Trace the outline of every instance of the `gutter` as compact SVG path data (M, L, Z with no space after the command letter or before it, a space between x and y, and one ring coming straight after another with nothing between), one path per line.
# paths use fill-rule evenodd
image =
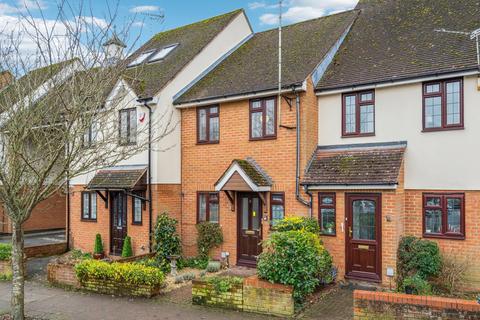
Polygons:
M152 160L151 162L152 154L152 118L153 112L151 107L148 103L152 103L153 99L149 98L147 99L140 99L136 101L143 103L143 106L148 109L149 113L148 126L148 183L149 220L149 248L150 252L153 252L153 226L152 222L153 216L153 211L152 204L153 206L152 195Z
M300 191L300 96L298 92L293 87L292 90L294 92L296 101L296 181L295 192L297 201L310 208L310 215L312 208L311 204L312 202L312 196L310 202L306 200L301 196Z

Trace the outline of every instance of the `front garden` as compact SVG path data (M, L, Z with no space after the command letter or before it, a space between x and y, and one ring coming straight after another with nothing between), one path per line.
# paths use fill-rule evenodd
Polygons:
M12 247L10 244L6 244L0 243L0 281L8 281L12 279L12 272L11 257Z

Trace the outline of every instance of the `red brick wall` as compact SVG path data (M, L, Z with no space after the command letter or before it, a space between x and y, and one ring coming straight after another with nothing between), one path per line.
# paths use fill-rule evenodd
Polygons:
M97 233L101 234L104 245L105 254L109 254L110 249L110 209L105 208L105 204L101 198L97 196L97 221L93 222L81 221L81 193L84 189L84 186L74 186L71 191L71 226L70 230L72 247L87 252L93 252L95 237ZM180 219L181 191L180 185L174 184L169 185L152 185L153 207L153 227L158 214L166 212L176 219ZM128 196L127 203L127 229L128 234L132 239L132 247L135 255L141 255L149 252L149 223L148 202L146 205L142 217L142 225L132 225L132 198Z
M297 201L295 194L296 129L295 99L292 99L292 109L286 102L282 101L279 121L282 126L287 126L294 129L277 128L277 138L273 140L255 141L249 141L249 100L220 104L220 143L210 145L196 145L196 108L182 110L182 189L183 195L182 222L182 235L184 250L188 255L196 255L196 199L198 191L214 191L214 184L226 170L234 159L244 159L251 156L275 181L271 191L280 191L285 193L286 215L308 215L308 208ZM309 81L307 93L301 93L301 141L302 145L301 162L302 173L317 144L317 102L311 81ZM221 248L215 252L216 256L220 250L230 252L230 262L236 264L237 228L237 213L231 211L231 205L225 194L220 193L220 223L223 229L225 241ZM264 220L263 227L265 239L269 229L269 223ZM264 209L269 210L268 204Z
M29 219L23 225L25 231L37 231L53 229L61 229L66 227L66 196L60 192L55 195L40 203L35 207ZM12 232L10 223L8 218L3 211L3 206L0 206L0 233L10 233Z

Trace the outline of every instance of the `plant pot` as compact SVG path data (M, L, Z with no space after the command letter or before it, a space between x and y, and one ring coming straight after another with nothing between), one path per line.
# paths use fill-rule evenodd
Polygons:
M415 288L411 286L406 286L405 289L405 293L411 295L415 294Z
M98 260L100 260L104 258L104 253L94 253L93 255L93 259Z

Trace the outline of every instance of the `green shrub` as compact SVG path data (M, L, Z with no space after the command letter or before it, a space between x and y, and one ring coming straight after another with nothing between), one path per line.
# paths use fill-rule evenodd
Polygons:
M413 294L420 295L431 295L432 293L432 288L429 282L421 277L421 276L417 274L417 275L406 277L403 281L400 290L400 292L406 293L408 288L411 290Z
M281 232L296 230L303 230L317 234L321 233L320 232L320 228L317 220L312 218L300 217L289 217L282 220L278 221L273 229L276 231Z
M312 293L321 280L327 282L331 279L332 258L326 249L322 245L318 235L304 230L299 231L295 230L281 232L274 232L270 236L263 244L263 253L260 254L257 266L257 271L260 278L276 283L294 286L294 296L297 302L301 302L307 294Z
M235 286L239 285L243 283L243 279L239 277L227 276L214 276L216 277L212 277L206 278L207 283L211 284L214 288L214 290L218 293L224 293L229 291Z
M204 222L197 224L198 239L197 240L198 252L199 256L204 257L208 257L210 251L214 248L220 246L223 242L223 235L222 230L219 224L217 223Z
M155 225L154 234L154 248L156 252L156 260L161 261L168 260L169 256L177 255L181 255L181 243L180 238L177 232L176 227L178 223L176 219L170 218L165 212L158 217Z
M94 247L94 254L103 254L104 252L103 244L102 239L100 234L96 234L95 242Z
M10 272L2 274L0 272L0 281L11 281L13 278L13 274Z
M92 255L89 253L85 253L80 250L76 249L74 249L70 252L72 260L77 260L92 259Z
M81 283L90 279L105 280L109 280L130 285L145 285L158 286L163 284L165 277L162 271L157 268L149 267L134 263L108 263L103 261L93 260L84 260L75 266L76 275Z
M206 271L210 273L212 273L219 272L221 268L221 263L217 261L213 261L209 262L206 268Z
M126 237L124 240L121 256L124 258L128 258L133 256L132 244L131 243L131 238L130 236L126 236Z
M191 258L182 258L178 260L177 265L179 269L189 268L200 269L202 270L207 268L209 261L208 257L193 257Z
M11 259L12 249L12 245L10 244L6 244L0 243L0 261L6 261Z
M182 275L184 281L190 281L195 279L196 277L196 275L194 273L190 272L188 273L186 273Z
M397 253L397 285L398 287L402 286L403 281L408 277L412 277L416 275L420 276L423 280L429 280L430 278L438 276L441 270L442 263L442 259L438 245L435 242L421 239L411 236L401 238Z

